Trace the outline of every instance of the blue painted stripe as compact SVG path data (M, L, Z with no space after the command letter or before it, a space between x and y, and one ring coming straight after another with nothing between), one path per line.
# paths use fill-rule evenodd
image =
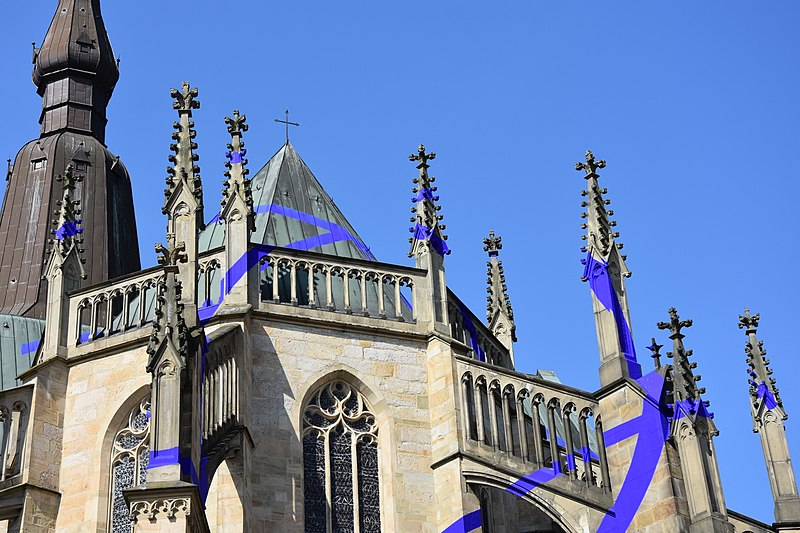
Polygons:
M482 526L481 510L477 510L470 513L461 518L446 528L442 533L467 533L479 528Z
M26 343L22 344L20 347L20 355L27 355L33 353L37 351L42 340L36 340Z

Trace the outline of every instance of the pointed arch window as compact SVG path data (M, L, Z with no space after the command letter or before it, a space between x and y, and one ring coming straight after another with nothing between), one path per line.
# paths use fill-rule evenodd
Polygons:
M378 451L378 431L374 416L370 411L365 398L351 385L341 380L334 380L318 389L304 409L303 426L305 529L307 533L377 533L381 532L380 513Z
M148 396L134 407L125 420L121 429L116 433L112 446L110 485L110 492L109 533L131 533L131 525L128 508L122 493L127 489L146 483L146 472L149 461L150 411L150 397Z

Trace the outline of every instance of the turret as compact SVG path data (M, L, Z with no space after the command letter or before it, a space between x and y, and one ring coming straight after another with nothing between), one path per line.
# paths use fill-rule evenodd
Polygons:
M800 498L790 456L784 423L788 419L777 387L766 351L763 347L763 342L756 338L760 315L751 315L749 309L745 309L745 314L739 317L739 329L745 329L747 340L745 347L752 418L754 423L753 431L759 433L774 501L776 528L780 531L796 528L800 530Z
M484 250L490 255L487 264L487 323L489 328L508 350L513 362L513 343L517 341L513 310L511 306L503 265L499 257L499 252L502 248L502 238L495 235L494 231L490 231L488 237L484 239Z
M580 205L587 210L580 216L585 220L581 226L587 233L581 237L587 244L580 250L585 253L583 281L588 281L590 286L601 360L600 380L603 387L623 378L637 379L643 374L636 358L624 279L631 276L625 264L626 257L618 252L624 246L616 241L620 234L613 229L617 223L609 218L615 213L605 208L612 202L604 197L608 189L600 188L598 170L606 167L606 160L597 160L591 151L586 151L585 162L576 162L575 169L584 172L588 187L580 193L585 199Z
M681 320L675 308L669 308L670 322L658 322L658 329L669 330L674 349L666 355L674 361L667 371L672 414L669 437L678 449L687 496L691 524L689 532L718 532L733 533L734 529L728 520L716 454L712 440L719 433L713 421L713 415L708 409L710 403L702 399L705 389L697 386L702 376L694 374L697 364L688 360L694 353L684 347L682 330L692 326L692 320Z

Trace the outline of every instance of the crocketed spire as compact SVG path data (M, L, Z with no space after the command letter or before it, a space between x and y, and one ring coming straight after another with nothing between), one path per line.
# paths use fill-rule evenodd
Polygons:
M606 167L606 160L597 160L591 151L587 150L584 162L575 163L576 170L584 172L588 187L580 193L585 199L580 205L587 210L580 215L584 221L581 226L587 233L581 237L587 244L580 249L587 255L582 261L584 268L582 280L589 282L598 337L601 361L600 373L602 385L607 385L619 379L628 378L636 379L642 375L641 368L637 360L630 319L625 282L630 273L625 264L626 257L618 253L622 246L614 241L620 234L612 229L617 224L609 218L614 212L606 209L611 201L603 197L607 190L599 187L597 170Z
M246 153L245 144L242 140L242 133L247 131L249 127L246 123L246 115L240 115L239 110L234 110L233 118L225 117L225 122L228 126L228 131L231 135L231 142L228 146L226 166L227 170L224 174L227 178L223 191L222 208L220 218L226 221L233 211L238 211L238 216L246 217L248 224L249 231L255 231L255 218L253 208L253 198L251 186L251 180L247 177L250 171L245 167L248 162L245 158Z
M775 379L771 377L773 371L769 366L770 362L766 357L767 352L763 347L763 341L759 341L756 336L760 318L759 314L751 315L750 310L745 307L745 315L740 315L738 327L745 330L748 340L745 349L747 356L748 371L751 399L753 409L754 423L767 411L779 409L781 419L785 421L788 417L783 410L783 405Z
M173 204L183 197L184 201L191 199L191 209L196 219L199 228L204 228L202 185L198 163L199 157L194 151L198 146L194 140L196 135L192 118L192 110L200 108L200 103L197 98L199 93L197 88L192 88L188 82L183 82L181 90L171 89L170 96L174 99L173 108L178 111L179 121L173 123L174 131L171 138L176 142L170 145L172 153L169 157L171 165L167 167L168 176L166 180L164 214L168 213Z
M714 415L708 411L709 402L702 399L701 395L706 392L704 388L696 386L702 376L693 374L698 363L688 361L694 351L685 349L682 330L692 326L692 319L681 320L675 307L669 309L670 322L658 322L657 327L661 330L669 330L671 334L669 338L673 341L673 351L666 353L667 357L673 359L668 377L670 384L670 389L674 403L673 408L673 420L688 417L693 423L699 418L711 419ZM711 433L716 435L715 428Z
M502 248L502 238L495 235L494 231L490 231L488 237L483 240L484 246L484 251L488 252L489 258L487 262L487 322L492 330L501 319L509 323L505 325L509 330L513 341L516 341L516 327L514 321L514 316L508 293L503 265L499 257L499 252Z
M446 243L448 237L442 233L447 227L443 224L438 223L443 219L443 215L438 214L442 207L437 204L439 197L436 193L437 187L432 185L435 181L436 177L430 177L428 172L429 166L428 161L435 159L436 153L427 153L424 145L420 145L417 154L410 154L409 160L417 163L418 177L413 180L415 186L411 191L416 195L411 199L415 205L410 211L415 215L409 220L416 225L408 230L414 235L409 240L411 247L408 256L411 257L419 255L429 248L441 256L447 255L451 252Z
M753 422L753 431L759 434L761 442L774 502L775 523L779 526L786 524L791 527L800 522L800 496L792 465L784 422L788 417L784 410L775 379L771 377L773 373L762 341L757 340L757 330L760 318L759 314L752 315L746 307L745 314L739 317L739 328L744 329L748 339L744 349L747 355L749 389ZM778 526L777 531L784 530Z
M585 157L585 162L578 162L575 166L576 170L585 172L585 178L587 182L587 189L581 192L582 196L587 198L580 204L587 210L580 216L586 221L580 226L588 232L581 238L588 243L581 251L594 251L602 258L607 260L613 247L622 250L623 244L614 242L619 236L619 232L613 230L617 223L609 218L614 215L614 210L607 210L606 206L611 205L611 200L604 198L608 190L599 186L597 170L606 168L606 160L597 161L591 150L587 150ZM629 278L630 273L625 269L622 274ZM621 256L624 265L625 256Z
M61 268L71 253L76 254L77 265L81 279L87 278L83 265L87 262L83 256L84 251L82 247L83 241L82 237L80 200L75 198L75 192L76 184L83 181L83 177L74 172L72 165L68 165L64 176L58 176L54 179L62 184L62 195L61 200L57 202L59 208L53 212L57 216L51 221L53 225L50 254L50 268Z

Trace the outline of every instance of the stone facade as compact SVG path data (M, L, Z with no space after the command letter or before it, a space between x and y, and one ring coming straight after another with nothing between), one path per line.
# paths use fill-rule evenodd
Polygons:
M628 274L599 180L604 163L589 152L575 168L585 173L585 270L598 337L600 390L587 392L558 382L550 372L526 374L514 370L515 322L499 252L502 240L492 232L484 242L489 256L487 321L480 320L446 285L446 260L449 250L429 163L436 157L422 146L410 157L417 169L410 252L415 268L377 262L289 142L251 180L245 148L246 116L235 110L225 122L231 136L222 211L206 225L192 113L200 108L197 89L186 83L171 92L177 113L163 213L167 220L166 245L156 245L160 266L145 270L127 264L134 272L111 281L83 283L85 255L73 185L83 178L70 166L53 175L63 184L55 242L46 261L46 315L32 367L18 375L18 386L0 392L0 532L131 533L172 532L422 533L501 532L603 533L614 532L800 532L800 502L783 429L786 414L756 333L758 317L745 312L753 421L762 441L776 505L776 524L764 524L726 509L714 448L716 429L681 331L692 325L671 308L669 322L659 323L673 341L672 364L661 365L659 346L653 338L654 371L643 371L634 352L625 280ZM74 13L89 4L99 21L99 0L60 0L60 13ZM290 187L303 197L280 194ZM265 195L254 199L254 182Z

